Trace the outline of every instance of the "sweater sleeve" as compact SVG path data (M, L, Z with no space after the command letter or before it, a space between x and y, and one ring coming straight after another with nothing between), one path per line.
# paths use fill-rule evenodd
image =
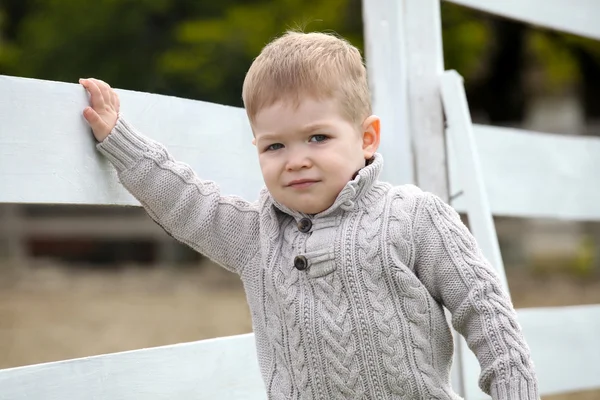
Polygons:
M240 274L242 269L256 253L258 248L258 209L256 205L234 196L222 196L218 187L214 182L200 179L187 164L173 160L164 146L144 136L119 116L116 126L107 138L97 145L98 150L107 158L116 169L120 182L141 204L152 219L174 238L213 260L232 272Z
M415 222L415 272L431 294L451 312L453 326L466 340L469 347L477 357L481 367L479 387L495 400L526 399L539 399L537 381L529 349L517 320L517 316L509 296L502 287L497 273L481 253L473 236L462 222L457 212L439 198L429 193L423 193L418 200Z

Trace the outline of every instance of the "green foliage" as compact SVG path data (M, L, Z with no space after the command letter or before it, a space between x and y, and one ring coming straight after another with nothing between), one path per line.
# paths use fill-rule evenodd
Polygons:
M578 82L580 78L579 70L577 61L573 53L573 48L565 43L557 40L554 36L542 31L532 31L529 37L530 47L534 56L538 63L550 89L560 89Z
M594 241L591 236L584 236L577 251L577 253L573 265L573 273L580 277L589 277L594 272L594 268L596 263L595 257L597 253L596 248Z
M13 44L6 40L2 32L4 32L7 22L8 16L5 10L0 8L0 71L3 63L7 65L16 65L18 62L18 48Z
M486 51L490 44L492 34L491 30L485 18L479 13L454 5L451 3L443 2L441 6L443 34L444 53L445 69L456 69L462 75L468 78L477 72L481 67Z

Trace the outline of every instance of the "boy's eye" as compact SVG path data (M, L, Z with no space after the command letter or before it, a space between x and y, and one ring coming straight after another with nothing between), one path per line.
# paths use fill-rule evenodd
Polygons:
M311 142L322 142L327 140L329 138L325 135L312 135L310 139Z
M283 148L283 145L280 143L275 143L270 145L265 149L268 151L279 150L277 149Z

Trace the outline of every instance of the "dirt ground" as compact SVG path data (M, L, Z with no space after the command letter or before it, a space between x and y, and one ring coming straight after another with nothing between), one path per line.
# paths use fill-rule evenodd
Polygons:
M0 368L4 368L79 357L251 332L250 317L240 283L237 277L209 263L199 268L175 269L128 269L120 271L99 271L66 269L49 266L39 267L21 267L0 266ZM509 279L513 300L517 307L550 306L600 303L600 279L579 280L557 276L541 277L509 270ZM600 399L600 391L544 397L549 400L585 400Z

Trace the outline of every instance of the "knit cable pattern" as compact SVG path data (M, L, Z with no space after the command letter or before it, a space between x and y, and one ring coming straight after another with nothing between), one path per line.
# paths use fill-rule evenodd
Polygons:
M330 361L326 368L333 398L362 398L364 394L360 380L360 368L358 362L356 344L352 339L352 324L348 299L342 288L342 282L331 274L316 280L315 293L323 305L321 316L323 328L320 333L324 357Z
M402 342L401 331L390 289L382 290L382 287L389 287L390 283L386 281L383 269L384 265L382 257L382 250L385 246L377 230L364 228L381 225L384 214L384 203L380 203L377 207L368 210L363 217L365 220L361 222L357 240L359 251L359 262L363 267L363 282L371 305L373 309L373 319L377 329L382 352L378 356L376 362L384 366L387 381L393 393L403 398L407 398L411 388L407 378L410 373L402 361L406 356L403 348L397 344Z

